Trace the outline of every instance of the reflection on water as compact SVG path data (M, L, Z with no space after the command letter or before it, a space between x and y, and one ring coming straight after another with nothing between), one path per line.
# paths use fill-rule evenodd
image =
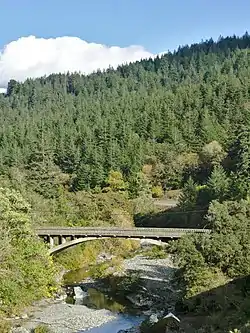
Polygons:
M105 309L115 313L135 313L136 310L132 308L132 306L130 302L124 299L120 300L118 300L113 297L109 295L106 295L100 291L96 289L92 288L88 288L87 291L86 296L80 299L75 300L73 296L68 296L66 300L67 303L72 304L81 304L93 309Z
M83 302L82 304L92 308L99 309L105 309L110 310L110 311L119 313L120 312L124 312L126 307L120 303L119 303L111 297L106 295L99 291L93 288L89 288L88 291L88 296L84 298L83 297Z
M67 297L66 302L72 304L81 304L93 309L105 309L117 314L114 320L103 325L99 327L93 328L87 331L89 333L116 333L121 330L125 330L130 328L134 326L138 326L145 318L142 316L138 315L138 310L133 308L132 304L124 297L119 297L115 296L107 295L98 290L94 288L86 288L82 285L83 291L84 289L83 297L75 299L74 296L73 288L72 286L70 296ZM89 276L89 271L85 268L77 269L77 270L66 273L64 277L65 284L71 285L79 283ZM78 291L78 298L80 293ZM77 332L82 333L83 331ZM80 286L78 284L78 289Z
M82 281L88 277L89 277L89 272L85 267L79 269L70 271L66 273L65 274L63 278L65 284L69 284L78 283Z
M124 300L121 302L93 288L88 288L87 291L86 296L80 299L75 300L73 296L68 297L66 300L67 303L76 304L81 304L94 309L105 309L117 314L115 319L99 327L93 328L87 331L89 333L116 333L121 330L125 330L138 325L144 320L143 316L137 316L129 301ZM77 333L81 333L85 331L81 331Z

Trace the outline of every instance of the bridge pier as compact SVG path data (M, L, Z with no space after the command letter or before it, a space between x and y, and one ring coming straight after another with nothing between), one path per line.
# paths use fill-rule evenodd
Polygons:
M66 238L61 235L60 237L59 235L59 245L67 243L66 242Z
M54 238L51 236L49 236L49 242L50 248L53 248L54 246Z

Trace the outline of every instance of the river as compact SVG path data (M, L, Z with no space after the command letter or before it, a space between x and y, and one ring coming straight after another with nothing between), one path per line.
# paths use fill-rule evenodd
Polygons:
M113 281L111 280L106 284L107 288L100 288L99 282L89 279L84 269L69 272L66 276L65 289L67 294L67 298L63 297L53 300L45 300L30 309L27 315L27 319L18 323L30 332L39 324L47 325L53 333L115 333L138 326L146 317L143 313L155 314L158 310L154 308L159 300L160 302L158 309L162 309L162 304L166 309L167 303L162 302L158 295L162 295L165 291L169 295L169 287L171 276L174 271L170 258L160 259L152 259L141 256L137 256L123 261L124 271L130 276L136 272L140 273L140 279L145 283L142 285L137 283L135 289L127 296L123 293L124 289L119 293L110 292ZM151 305L147 303L153 295L157 296ZM122 275L119 279L125 279ZM111 278L117 279L117 276Z
M140 311L133 306L127 299L108 295L94 288L84 287L84 284L75 284L73 288L67 289L73 291L71 295L66 298L66 303L85 306L93 310L99 310L104 309L110 312L110 314L114 316L112 320L98 327L95 327L87 330L87 332L94 333L105 333L118 332L122 330L127 330L133 327L137 327L146 318L140 312ZM81 330L76 333L86 332L86 330ZM81 270L78 270L79 276L81 276ZM77 271L75 271L73 276L77 275Z

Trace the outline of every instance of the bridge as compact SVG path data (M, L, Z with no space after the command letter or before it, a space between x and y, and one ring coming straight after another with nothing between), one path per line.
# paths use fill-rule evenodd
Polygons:
M45 227L43 228L37 228L35 231L38 236L43 239L45 243L49 244L50 248L49 253L54 254L77 244L92 240L110 238L141 239L146 239L157 240L165 242L172 239L177 239L187 234L202 233L210 233L210 230L206 229L192 229L170 228L134 228L124 229L115 227L113 228L67 227Z

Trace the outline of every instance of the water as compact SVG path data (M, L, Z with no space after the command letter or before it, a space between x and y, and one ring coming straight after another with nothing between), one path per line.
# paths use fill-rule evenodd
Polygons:
M67 297L66 301L67 303L84 305L90 308L98 310L99 309L104 309L109 310L112 314L116 313L116 319L105 324L99 327L93 328L86 331L89 333L116 333L121 330L125 330L130 328L134 326L138 326L144 319L144 317L138 313L138 310L134 309L131 303L125 299L119 300L112 296L105 294L94 288L83 289L79 286L73 286L74 293ZM79 331L78 333L85 332L83 331Z
M120 331L121 330L125 330L130 328L134 326L137 326L142 322L143 318L138 316L138 317L131 315L119 314L121 315L117 315L117 318L113 321L107 323L99 327L94 328L87 331L89 333L116 333Z
M64 274L64 281L66 285L75 283L79 283L85 279L86 278L90 276L90 274L89 270L85 267L82 268L74 270L72 270Z

